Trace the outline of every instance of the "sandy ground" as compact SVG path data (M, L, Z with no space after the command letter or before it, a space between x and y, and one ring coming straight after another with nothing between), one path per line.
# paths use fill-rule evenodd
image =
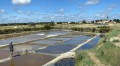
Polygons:
M53 56L43 55L35 54L37 55L33 54L31 54L29 55L19 56L15 57L11 60L7 62L1 63L0 66L41 66L46 63L52 60L53 59L55 58Z

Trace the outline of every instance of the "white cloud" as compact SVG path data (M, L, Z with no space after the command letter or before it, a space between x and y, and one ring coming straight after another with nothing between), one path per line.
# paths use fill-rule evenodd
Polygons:
M61 12L65 11L63 10L65 9L60 9Z
M99 0L89 0L83 5L94 5L99 3L101 1Z
M114 5L110 5L107 9L107 11L111 11L115 9L117 6L118 5L112 4Z
M65 10L62 8L60 9L56 10L58 11L53 12L58 15L59 13L59 15L63 15Z
M96 19L98 16L98 18L102 18L106 19L109 13L104 11L105 12L99 12L95 14Z
M23 13L23 11L19 10L18 9L17 13Z
M86 12L87 8L84 3L80 3L79 7L77 8L79 8L81 12Z
M52 19L56 18L52 16L51 19Z
M31 3L31 0L12 0L12 3L18 5L23 5Z
M6 11L4 9L0 9L0 14L4 13Z
M95 17L104 18L104 19L108 17L107 16L111 15L111 14L115 9L117 6L118 5L115 4L111 5L104 10L104 11L96 13L95 16Z

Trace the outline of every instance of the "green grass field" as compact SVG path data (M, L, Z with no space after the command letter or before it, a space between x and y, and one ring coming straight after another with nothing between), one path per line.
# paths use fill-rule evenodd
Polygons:
M116 24L110 27L114 29L108 33L107 36L104 36L108 38L106 40L105 38L106 42L102 41L105 39L103 38L101 38L97 46L94 48L90 50L88 50L88 52L92 52L96 54L95 55L100 61L102 63L106 66L120 66L120 47L117 47L114 45L109 41L111 37L115 37L119 35L120 33L120 28L119 30L120 26L117 26L120 24ZM87 64L88 65L80 65L84 63L86 64L86 60L87 61L89 61L93 62L89 57L87 53L87 51L83 51L82 52L84 52L84 58L85 59L79 60L78 59L79 57L80 59L81 55L83 55L80 50L80 52L79 52L77 53L80 55L77 55L77 61L76 65L77 64L76 66L92 66L90 65L94 66L97 66L95 64L93 65L91 64L93 63L90 63L91 65ZM87 57L87 60L86 59Z
M120 48L115 46L116 45L114 45L109 41L105 42L104 44L104 42L100 42L98 46L102 45L99 49L95 49L93 50L96 54L96 55L101 61L103 63L107 65L114 66L120 66L120 62L119 64L120 58L120 51L119 53L120 49ZM118 29L119 30L115 30L111 31L108 35L107 34L108 40L112 37L114 37L118 35L119 33L120 35L120 30ZM97 47L96 46L96 48L97 48Z
M74 66L95 66L96 65L90 58L86 52L88 51L79 51L81 52L76 52L78 53L76 59L76 65Z

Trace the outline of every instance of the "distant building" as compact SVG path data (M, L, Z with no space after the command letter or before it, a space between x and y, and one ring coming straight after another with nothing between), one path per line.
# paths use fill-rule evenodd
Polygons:
M16 26L14 26L14 28L19 28Z
M55 25L58 23L54 22Z
M97 22L99 24L110 24L117 23L115 22L111 20L110 21L108 16L107 15L107 19L103 19Z

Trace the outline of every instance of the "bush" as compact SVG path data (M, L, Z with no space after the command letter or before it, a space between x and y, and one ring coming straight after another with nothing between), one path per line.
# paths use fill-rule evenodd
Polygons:
M37 28L35 27L33 28L22 28L12 29L8 29L0 30L0 34L5 34L18 33L24 31L34 31L41 30L41 28Z
M99 26L101 27L97 27L99 28L99 32L102 33L106 33L110 31L111 30L109 26Z
M77 28L75 27L70 29L76 31L81 31L81 32L85 29L81 28Z
M43 29L48 30L49 30L53 28L50 24L46 24L43 28Z
M94 28L92 28L92 32L95 32L97 30Z
M119 40L113 40L113 42L120 42Z

